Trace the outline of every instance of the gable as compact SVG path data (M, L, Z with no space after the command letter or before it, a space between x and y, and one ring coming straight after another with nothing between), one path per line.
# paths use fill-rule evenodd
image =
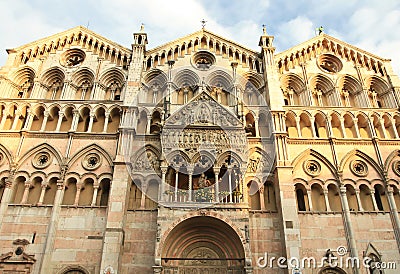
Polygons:
M166 120L165 125L166 128L171 127L204 126L219 126L223 128L242 128L241 121L221 104L220 104L207 92L205 87L201 87L202 91L196 96L190 100L190 101L175 112Z
M375 71L373 72L383 74L384 62L390 61L390 59L386 59L378 56L356 47L356 46L349 44L326 34L321 34L307 41L275 55L275 62L281 72L297 66L301 66L301 64L318 56L324 53L328 53L349 62L353 62L363 68Z
M79 26L41 39L40 39L16 48L7 50L8 54L15 53L17 56L17 60L23 63L47 56L52 53L63 50L76 47L90 50L94 52L102 52L104 51L109 58L105 58L106 60L111 59L118 59L126 61L130 58L131 50L112 41L82 26Z

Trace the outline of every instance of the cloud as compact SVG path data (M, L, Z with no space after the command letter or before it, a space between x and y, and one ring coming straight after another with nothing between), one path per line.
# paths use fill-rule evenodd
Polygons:
M276 35L276 39L279 50L284 50L290 47L303 42L315 36L315 30L314 23L308 18L303 16L299 16L291 20L282 24L278 28L278 32Z
M242 1L186 0L164 1L150 0L144 1L118 0L96 0L82 1L78 0L60 1L38 0L22 0L10 2L0 1L0 31L2 35L0 41L0 65L4 64L6 59L5 49L16 47L76 26L89 24L90 29L105 37L129 48L133 38L132 33L138 31L143 22L149 39L149 49L199 30L201 26L200 20L204 18L207 22L206 28L215 33L242 44L251 49L258 50L258 39L261 34L262 24L266 24L268 33L275 36L274 42L278 52L289 48L305 41L314 36L315 27L323 25L327 33L349 43L386 58L392 58L395 72L400 74L400 57L397 53L400 40L400 4L397 0L387 0L383 3L376 1L362 0L328 0L322 3L316 0L283 1L257 0Z

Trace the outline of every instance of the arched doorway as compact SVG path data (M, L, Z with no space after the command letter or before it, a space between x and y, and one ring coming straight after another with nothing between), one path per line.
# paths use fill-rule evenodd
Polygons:
M198 216L186 220L177 225L169 234L164 243L162 253L162 260L163 274L240 274L244 273L244 267L245 259L244 249L241 241L234 229L224 222L216 218L205 216Z

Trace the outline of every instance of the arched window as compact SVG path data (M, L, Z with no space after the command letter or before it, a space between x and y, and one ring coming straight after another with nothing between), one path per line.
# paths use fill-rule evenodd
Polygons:
M15 204L17 204L21 203L25 188L25 183L26 179L25 178L21 176L16 179L16 183L14 187L14 190L13 199L12 199Z
M307 192L304 186L300 184L297 184L295 189L297 201L298 211L305 211L309 210L308 202L307 197Z
M32 113L34 114L33 119L30 130L35 131L39 131L41 128L43 123L44 115L44 107L40 106L41 107L36 108L34 112Z
M141 200L142 192L140 188L136 185L136 182L132 182L130 192L129 198L128 209L132 210L133 209L139 209L141 205ZM139 183L138 181L137 183Z
M381 185L375 185L374 188L375 189L375 193L374 193L377 206L379 211L389 211L389 207L387 198L385 192L384 187Z
M88 178L86 179L85 179L80 191L79 200L78 205L82 206L86 206L91 205L93 197L93 193L94 189L93 187L94 183L93 179L89 178Z
M347 195L348 204L350 211L358 211L359 209L358 207L356 195L354 187L350 185L346 185L346 197Z
M360 186L360 197L362 206L365 211L373 211L374 209L372 200L371 196L371 192L368 186L367 186L363 184L361 185Z
M337 186L333 184L329 184L328 187L328 196L329 204L331 211L341 211L342 209L341 203L339 195L338 187Z
M259 210L261 209L260 196L258 184L257 182L252 180L252 181L249 182L247 186L248 186L248 190L250 207L253 210Z
M98 189L96 201L96 205L103 206L107 206L108 204L110 189L110 180L108 179L103 179L100 183L99 189Z
M318 211L326 211L326 206L324 198L324 195L322 187L318 184L314 183L311 187L311 195L313 207L312 206L313 210Z
M54 177L50 179L46 187L45 196L44 194L43 204L54 204L54 201L57 189L57 178L54 178Z
M62 204L65 205L73 205L75 201L76 193L77 189L76 184L76 179L72 178L69 178L66 183L65 189L64 192L63 200Z

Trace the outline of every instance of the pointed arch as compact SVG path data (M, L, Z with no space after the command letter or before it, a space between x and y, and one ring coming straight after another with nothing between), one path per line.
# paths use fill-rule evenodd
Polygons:
M343 172L344 169L346 164L352 157L356 156L361 158L367 162L373 167L374 167L381 177L380 179L381 179L384 181L383 171L379 165L375 160L365 153L357 149L354 149L346 154L342 159L339 164L339 172Z
M19 169L25 162L28 158L32 157L35 153L40 152L46 151L53 155L56 159L61 170L61 167L64 163L61 155L62 155L60 151L58 151L58 149L46 143L42 143L44 144L40 144L28 150L21 158L18 163L17 169Z
M337 176L338 172L336 168L325 156L318 152L314 150L309 148L302 152L292 161L291 165L294 167L295 167L303 162L304 162L305 159L310 156L314 157L324 163L325 165L336 179L337 179Z

